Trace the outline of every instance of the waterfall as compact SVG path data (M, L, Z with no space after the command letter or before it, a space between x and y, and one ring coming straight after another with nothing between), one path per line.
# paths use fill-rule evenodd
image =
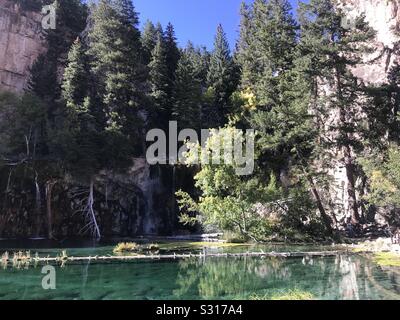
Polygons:
M37 176L36 174L35 181L35 191L36 189L35 201L37 213L40 213L41 209L41 193L39 184L38 183Z
M154 192L159 188L160 182L159 176L152 178L149 174L149 179L144 183L143 188L143 192L146 203L146 209L143 221L143 230L145 234L157 234L157 223L156 219L154 215Z

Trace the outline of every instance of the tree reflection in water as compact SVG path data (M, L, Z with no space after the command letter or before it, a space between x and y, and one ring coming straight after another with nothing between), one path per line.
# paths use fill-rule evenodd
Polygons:
M41 284L43 276L40 265L27 268L20 268L9 265L7 269L0 268L0 299L160 299L164 300L177 299L247 299L255 295L262 298L281 295L291 291L309 292L317 299L400 299L400 268L380 267L369 259L356 255L342 255L334 257L308 258L289 258L285 259L275 258L211 258L179 260L153 260L127 263L101 263L97 261L86 263L67 264L64 268L56 267L57 275L57 290L51 291L43 290Z
M380 272L375 264L358 256L341 255L330 258L308 258L280 259L276 258L266 259L245 258L184 260L179 262L179 270L176 281L178 289L174 290L173 294L175 298L182 298L190 296L196 296L202 299L222 299L237 298L246 299L255 294L263 296L269 296L295 289L310 292L318 299L346 299L357 300L361 299L400 298L400 296L393 292L393 283L399 283L399 274L394 275ZM379 272L379 279L375 279L375 272Z

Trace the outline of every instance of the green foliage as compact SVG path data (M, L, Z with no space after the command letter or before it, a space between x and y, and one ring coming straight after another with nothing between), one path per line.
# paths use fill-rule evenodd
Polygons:
M216 225L220 230L231 231L253 240L259 241L267 238L272 230L271 225L271 221L257 211L257 204L267 205L281 199L282 191L277 187L275 179L273 175L265 186L260 180L253 178L245 178L236 174L235 165L224 163L223 155L217 156L212 160L221 162L220 166L215 164L206 165L202 165L201 170L195 175L196 187L200 189L202 194L198 201L194 201L190 196L181 191L176 194L179 198L178 202L182 213L181 223L192 223L199 220L203 225ZM207 142L208 156L211 156L216 144L226 139L225 135L231 135L233 128L226 128L218 132L213 132ZM186 155L186 164L191 165L198 155L199 149L189 146L190 150ZM202 214L199 216L192 216L196 212Z
M68 63L64 73L64 77L62 87L62 95L65 101L66 107L66 117L63 128L58 131L58 136L56 142L62 150L62 156L66 166L73 176L85 181L89 181L92 177L96 173L105 166L106 157L102 153L104 146L104 135L98 119L90 92L90 73L88 59L85 48L79 39L73 45L68 56Z
M140 33L137 27L138 18L131 2L127 0L115 0L111 1L100 0L92 15L93 25L89 33L89 48L88 52L91 59L91 70L96 80L97 99L102 103L106 112L107 129L115 135L130 136L134 137L138 130L137 125L141 122L136 114L143 99L143 94L141 88L145 79L144 67L141 62L141 53Z
M168 72L166 51L163 39L162 39L161 35L159 35L154 48L152 52L152 56L149 65L150 72L149 77L151 88L150 96L152 97L154 103L155 111L158 118L160 115L164 115L164 118L168 116L167 112L169 107L168 105L169 101L168 99L169 77Z
M292 289L294 290L289 290L287 291L265 296L255 295L250 296L250 300L260 300L258 301L265 300L286 300L293 301L298 300L302 301L307 300L314 300L314 296L311 292L304 291L297 289Z
M20 163L28 162L44 155L46 148L45 134L47 117L45 104L37 97L28 93L21 96L17 96L11 93L3 92L0 95L0 109L1 119L0 124L1 140L0 153L4 161L17 164Z
M195 66L191 57L190 47L189 49L183 51L179 61L176 73L176 79L174 85L172 118L179 120L178 124L180 128L199 128L200 108L202 93L202 89L200 81L196 76L196 71Z
M360 159L360 162L363 166L364 171L367 173L370 183L370 193L365 196L366 200L378 206L387 207L400 207L400 196L399 192L400 188L400 149L397 145L392 145L384 156L376 154L372 154L371 156Z
M28 85L28 90L37 95L43 99L54 100L58 97L60 91L59 89L57 77L57 61L51 58L46 54L41 54L36 60L32 66L30 70L31 74Z
M383 267L400 267L400 255L395 253L387 252L382 252L374 254L374 261L379 265Z
M117 254L120 253L127 253L134 252L138 251L139 247L136 243L128 242L124 243L120 243L114 247L116 248L113 249L113 253Z
M209 66L207 74L207 83L209 95L209 116L206 124L211 128L220 126L224 124L226 115L228 113L227 109L230 98L237 86L237 80L235 66L230 52L228 40L224 31L222 25L218 25L217 32L215 38L213 51L210 56Z
M213 225L242 239L265 240L275 234L292 238L302 235L317 237L331 232L332 218L330 204L324 194L331 181L328 172L333 148L343 155L353 220L359 221L359 201L356 197L355 182L359 169L355 158L362 152L375 154L360 161L368 177L370 192L365 198L370 204L391 208L399 207L400 169L399 132L400 68L397 64L390 69L387 85L365 87L351 71L370 50L369 45L374 33L360 16L354 29L346 29L341 26L342 13L331 0L312 0L301 3L297 21L288 0L256 0L250 5L242 4L240 35L236 52L232 56L223 26L218 26L212 52L189 43L185 49L179 51L172 23L164 28L147 21L142 35L138 29L138 15L130 0L100 0L91 6L89 20L87 5L79 0L57 1L57 29L47 32L48 50L33 64L27 93L19 97L8 93L0 93L0 150L4 172L9 172L10 165L29 163L30 178L47 180L53 175L88 181L102 169L118 170L126 168L134 157L143 156L144 128L154 126L165 127L168 120L177 120L180 128L212 128L230 126L221 131L222 136L235 126L242 129L251 128L256 130L256 161L254 174L247 177L237 176L234 164L203 165L194 177L198 193L177 192L182 211L181 222L188 224L200 223L204 226ZM45 2L18 0L24 10L36 10ZM329 126L324 121L337 112L340 119ZM189 151L187 164L191 164L195 153ZM40 166L37 159L46 159L47 165ZM59 73L63 68L64 73L61 85ZM213 136L208 147L213 150Z
M28 84L29 90L41 98L51 102L53 102L59 98L61 91L58 76L59 67L64 65L67 54L72 44L85 27L88 14L87 6L79 0L73 0L69 1L55 1L57 18L56 21L56 29L47 31L46 36L48 50L44 54L40 55L31 68L31 77ZM46 4L54 2L46 1Z
M177 40L175 36L175 31L173 25L169 22L164 33L164 38L166 53L166 61L168 70L169 88L169 95L173 94L172 93L174 80L175 80L175 73L177 69L178 63L181 55L177 45Z
M156 45L158 37L163 37L163 30L160 24L159 23L156 27L151 21L147 20L144 27L143 31L141 35L141 41L143 52L142 54L143 58L143 63L147 65L151 62L152 53Z
M63 90L62 95L67 104L67 108L81 108L88 93L89 77L89 69L88 58L85 52L85 48L79 38L77 39L70 49L68 56L68 63L64 71L62 87Z
M256 0L250 8L243 4L242 9L241 36L239 42L239 49L237 54L237 58L242 68L242 77L241 81L243 89L250 89L256 96L262 106L266 106L274 102L274 97L276 86L275 82L279 81L279 75L291 68L294 53L296 45L296 34L297 26L291 12L291 8L288 1L275 0L271 1L260 0Z
M400 100L400 64L394 64L392 68L389 70L387 82L378 86L368 86L366 90L369 98L364 108L367 118L363 123L362 130L363 137L367 146L376 150L387 150L387 142L400 143L400 138L399 134L400 130L399 112ZM386 136L386 139L382 139L383 132Z

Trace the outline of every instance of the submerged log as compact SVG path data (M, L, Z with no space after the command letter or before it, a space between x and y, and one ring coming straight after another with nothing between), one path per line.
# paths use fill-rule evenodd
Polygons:
M20 253L16 254L12 257L6 252L2 257L1 262L5 265L9 263L15 264L17 262L30 263L28 262L37 263L60 263L64 264L67 262L77 262L100 261L118 261L123 262L139 260L149 260L172 259L203 258L208 257L222 258L236 257L234 258L245 257L257 257L261 258L276 257L281 258L316 257L323 257L336 256L342 254L355 254L347 251L332 251L310 252L262 252L228 253L203 253L193 254L189 253L185 254L175 254L177 253L169 254L137 255L115 256L110 255L104 256L95 256L69 257L64 250L61 256L53 257L39 257L37 254L33 257L24 255Z

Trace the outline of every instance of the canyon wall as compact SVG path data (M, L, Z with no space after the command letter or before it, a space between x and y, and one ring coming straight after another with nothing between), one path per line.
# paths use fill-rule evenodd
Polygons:
M361 78L365 83L372 84L381 84L387 81L387 76L390 69L396 62L400 62L400 57L399 53L400 47L400 0L340 0L339 7L343 8L345 12L349 13L350 18L364 14L366 20L369 24L376 32L376 37L374 43L374 52L364 58L365 64L354 69L354 74Z
M29 69L38 56L46 50L46 46L41 24L42 16L40 13L27 11L22 10L19 5L8 0L0 0L0 89L16 92L21 92L26 86L29 76Z
M367 85L374 85L378 86L387 82L388 74L390 70L396 63L400 63L400 0L337 0L339 8L343 9L347 14L349 21L361 15L365 15L365 19L371 27L377 32L374 41L372 42L373 52L364 57L364 63L354 68L353 73ZM349 203L349 196L347 192L348 180L346 174L346 170L343 163L343 155L340 150L333 151L332 164L332 169L330 172L334 178L334 182L331 186L330 197L331 201L334 205L338 221L351 216L351 209ZM356 182L358 191L358 202L361 202L361 194L368 190L364 190L365 180L363 176L359 176ZM338 121L338 111L332 111L333 115L331 121ZM379 214L375 217L380 223L384 220Z

